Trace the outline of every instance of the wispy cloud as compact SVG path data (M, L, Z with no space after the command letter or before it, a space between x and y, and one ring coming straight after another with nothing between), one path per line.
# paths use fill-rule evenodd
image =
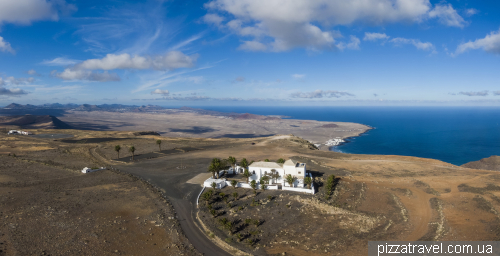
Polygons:
M132 93L136 93L141 91L155 89L164 87L172 83L182 81L190 81L192 82L199 81L199 78L195 79L187 77L183 77L182 75L214 67L212 66L206 66L195 69L180 72L172 73L166 72L159 76L145 78L146 81L144 82L134 90L133 89Z
M317 91L309 92L296 92L291 94L290 97L295 98L315 99L316 98L339 98L345 96L354 96L353 94L346 92L331 90L325 90L327 91L319 90L315 90Z
M384 33L375 33L365 32L365 35L363 39L365 41L371 41L382 40L386 40L390 38L389 36L388 36Z
M473 91L463 92L463 91L458 93L459 95L474 96L487 96L489 95L488 91Z
M3 52L9 52L13 54L15 54L15 50L12 48L10 43L4 40L4 38L0 36L0 51Z
M487 52L495 54L500 54L500 30L496 31L494 31L487 35L483 38L479 39L477 39L474 41L468 41L470 42L460 44L457 48L454 55L452 56L455 56L471 50L481 49Z
M410 44L416 47L417 49L427 51L432 51L433 53L437 53L433 44L429 42L421 42L420 40L416 39L410 39L398 37L399 38L394 38L389 41L393 43L397 46L399 46L405 44Z
M169 91L167 90L155 89L157 90L152 91L151 93L152 95L157 94L164 95L162 96L167 96L169 95Z
M64 57L58 57L51 60L45 60L40 63L40 64L48 66L66 66L73 65L81 61L73 59L71 59Z

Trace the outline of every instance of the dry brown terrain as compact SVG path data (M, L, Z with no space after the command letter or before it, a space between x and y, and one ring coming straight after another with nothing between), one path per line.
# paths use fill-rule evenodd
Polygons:
M323 144L319 148L328 149L324 144L327 140L338 137L343 138L357 136L372 128L361 124L338 122L323 122L311 120L279 119L281 118L247 119L240 117L236 119L229 119L222 116L216 116L201 114L193 112L174 112L169 114L161 113L157 114L145 113L127 113L95 111L90 112L80 111L69 111L63 116L58 118L78 129L87 128L91 129L121 131L140 130L157 131L166 137L211 138L250 138L283 134L292 134L310 141L315 144Z
M0 148L2 164L0 178L2 239L4 252L16 251L30 254L53 249L56 243L62 250L50 254L77 254L81 249L84 253L99 255L118 250L121 254L135 255L134 246L144 247L142 252L151 251L150 255L166 250L167 246L182 240L182 236L169 229L175 222L159 227L153 221L162 222L157 216L164 208L167 213L169 204L152 195L137 181L108 171L84 175L76 172L84 166L99 165L112 166L146 179L164 190L165 194L173 199L196 198L190 191L199 191L202 187L187 183L200 174L204 174L210 158L234 156L238 159L254 160L291 158L308 163L306 168L314 174L318 193L313 196L288 192L263 192L254 197L252 191L238 192L242 197L237 200L229 199L234 206L230 207L221 199L214 198L213 204L222 213L213 219L203 204L200 208L200 217L213 234L233 247L257 255L273 255L285 252L289 255L366 255L368 240L494 240L500 239L500 174L496 171L470 169L430 159L398 156L352 155L311 149L310 144L299 138L291 136L239 139L174 138L155 136L135 136L130 132L108 132L63 130L75 136L68 139L38 139L25 136L12 136L0 135ZM263 222L257 226L250 225L231 234L218 226L222 217L243 223L246 218L258 219ZM130 155L125 148L134 144L138 156L135 162L116 161L115 145L122 145L121 157ZM331 199L325 199L323 183L330 173L340 178ZM251 245L238 241L238 232L256 242ZM26 243L34 233L44 233L31 244ZM191 253L188 241L177 253ZM149 228L154 229L154 241L148 241ZM156 153L159 149L155 139L162 139L162 153ZM40 130L36 133L56 133L50 130ZM232 194L232 189L226 188L223 193ZM127 220L115 225L114 220Z

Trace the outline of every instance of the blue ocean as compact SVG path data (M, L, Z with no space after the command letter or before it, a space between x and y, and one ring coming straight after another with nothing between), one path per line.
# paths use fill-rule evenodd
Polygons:
M365 124L375 128L360 136L349 139L347 143L331 148L332 151L357 154L376 154L412 156L437 159L457 165L500 154L500 107L494 107L229 107L201 107L204 109L225 112L250 113L264 115L283 115L295 119L343 122L352 122Z

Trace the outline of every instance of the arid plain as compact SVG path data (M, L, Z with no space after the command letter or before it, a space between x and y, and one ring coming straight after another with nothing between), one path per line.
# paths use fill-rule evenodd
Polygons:
M498 240L500 236L500 187L496 185L500 179L498 171L465 168L435 160L401 156L355 155L318 150L308 141L319 142L334 137L355 136L363 126L342 128L343 123L328 123L294 120L233 120L188 113L184 120L152 114L123 113L111 116L103 112L84 112L59 118L77 129L78 121L83 126L107 126L105 131L71 129L67 130L29 129L36 134L70 134L71 138L58 139L0 134L0 255L67 255L71 254L92 255L180 255L222 255L227 254L284 255L367 255L367 241L374 240ZM257 195L243 189L238 189L239 199L230 199L232 204L242 206L241 210L228 209L220 200L213 204L221 211L221 216L209 216L205 205L196 206L196 198L202 187L194 182L209 176L206 169L211 157L226 158L231 155L239 159L246 158L251 161L267 159L290 158L307 163L307 170L313 173L317 193L313 195L285 192L260 191ZM228 233L220 227L218 219L228 218L236 223L246 218L259 219L261 224L254 226L241 225L234 232ZM323 182L330 173L338 177L334 192L330 199L325 199ZM79 172L85 166L104 166L111 169L86 175ZM137 136L132 132L143 130L161 131L162 136L149 135ZM132 162L126 148L134 145L136 160ZM251 134L250 138L229 138L224 134ZM236 238L238 233L255 241L252 245ZM114 145L122 145L119 159ZM234 193L232 188L224 188L225 194ZM162 140L161 148L154 142Z

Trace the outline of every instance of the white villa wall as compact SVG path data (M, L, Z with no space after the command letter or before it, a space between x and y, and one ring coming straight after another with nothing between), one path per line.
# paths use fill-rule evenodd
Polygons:
M282 187L282 190L289 191L301 192L306 193L314 194L314 189L301 188L291 187Z
M227 185L227 183L225 179L216 179L210 178L206 180L205 181L203 185L205 186L203 187L212 187L212 183L216 182L216 187L217 189L221 189Z
M266 171L269 176L272 173L271 170L275 170L279 173L280 177L280 178L274 180L275 184L276 183L282 184L283 182L284 170L280 168L273 168L253 167L249 167L249 172L253 175L248 179L253 180L254 180L258 182L260 181L261 177L265 176L266 173ZM272 182L272 179L270 179L269 182ZM255 171L255 174L252 173Z

